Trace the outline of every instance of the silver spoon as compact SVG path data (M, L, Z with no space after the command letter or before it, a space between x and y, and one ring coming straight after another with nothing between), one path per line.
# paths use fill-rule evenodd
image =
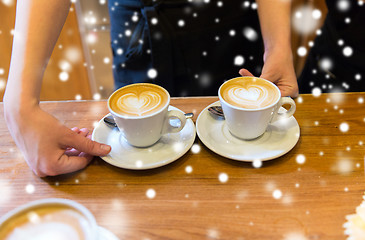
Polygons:
M110 115L107 116L103 118L105 119L103 119L106 124L113 127L117 127L117 123L116 125L114 118ZM184 114L187 119L189 119L193 117L195 115L192 113L187 113L185 114Z
M224 114L221 106L212 106L208 108L208 111L215 115L219 116L220 117L224 118Z

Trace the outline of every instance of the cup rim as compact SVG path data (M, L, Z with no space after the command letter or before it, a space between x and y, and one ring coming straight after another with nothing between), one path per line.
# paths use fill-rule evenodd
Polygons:
M238 77L232 78L222 83L218 90L218 96L220 101L223 102L230 107L239 110L249 111L252 112L265 110L267 109L275 106L280 100L282 96L281 95L280 89L272 82L266 79L260 77L250 76L240 76L242 77ZM254 78L263 80L269 83L277 89L278 93L279 93L278 98L276 101L269 105L261 108L252 109L240 107L233 105L224 100L222 96L221 95L221 88L227 83L234 80L238 79L241 78Z
M125 119L143 119L154 116L162 112L169 106L171 97L170 96L169 92L164 88L156 84L150 83L134 83L122 87L114 91L109 97L107 102L108 108L110 112L111 113L116 116ZM125 88L133 86L137 86L135 85L148 85L159 88L165 92L168 98L166 104L159 110L150 114L141 116L131 116L119 114L112 110L112 109L110 106L110 101L112 97L113 96L118 92Z
M92 234L89 236L97 236L97 230L98 232L97 226L98 226L94 217L90 210L81 204L75 201L69 199L61 198L44 198L46 199L33 200L35 201L28 202L17 207L4 214L0 219L0 227L7 221L11 218L29 209L46 204L52 204L70 206L85 216L90 223Z

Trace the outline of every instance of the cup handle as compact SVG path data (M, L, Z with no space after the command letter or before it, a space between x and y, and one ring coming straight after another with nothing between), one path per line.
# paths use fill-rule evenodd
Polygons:
M282 97L277 105L276 110L275 108L274 113L271 122L274 122L279 120L288 118L290 117L295 113L296 109L296 105L293 99L289 97ZM279 110L281 106L286 105L284 104L288 104L291 106L289 110L285 111L286 112L279 113Z
M185 115L181 112L176 110L171 110L169 111L168 111L165 119L164 126L162 133L162 134L171 133L175 133L181 131L184 127L186 123L186 119ZM181 124L176 124L176 123L180 123Z

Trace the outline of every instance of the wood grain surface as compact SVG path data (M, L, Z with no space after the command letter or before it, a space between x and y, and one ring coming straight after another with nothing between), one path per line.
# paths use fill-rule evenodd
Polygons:
M300 126L301 134L299 141L291 151L282 157L263 163L262 168L254 168L252 164L230 160L216 154L204 146L197 136L195 143L200 152L189 151L182 157L169 165L152 170L134 171L117 168L97 158L85 169L74 173L55 177L39 178L34 175L26 164L8 132L3 116L1 103L0 134L0 216L12 209L33 200L54 197L72 199L86 206L94 214L99 225L109 229L121 239L302 239L345 239L343 226L346 215L354 213L357 206L361 203L364 192L364 170L365 112L364 93L348 93L344 94L323 94L318 97L303 95L296 99L297 109L295 116ZM42 108L51 113L69 127L77 126L92 129L95 123L108 113L106 101L73 101L69 102L41 102ZM211 103L217 101L217 97L207 98L188 98L172 99L172 105L186 112L195 112L194 122L202 109ZM154 198L148 198L145 193L152 188L156 194ZM219 177L224 172L228 177L228 182L220 182ZM189 165L192 169L191 174L185 170ZM297 161L299 155L306 161ZM274 193L280 193L275 199Z

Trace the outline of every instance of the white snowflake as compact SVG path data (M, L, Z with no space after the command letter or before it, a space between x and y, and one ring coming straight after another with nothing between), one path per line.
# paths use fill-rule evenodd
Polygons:
M9 7L13 5L14 4L14 0L1 0L1 1L5 6Z
M185 167L185 172L189 174L192 173L193 169L190 165Z
M64 71L60 73L59 76L60 81L64 82L68 81L69 77L69 74L66 72Z
M32 184L27 184L26 187L26 192L29 194L33 194L35 191L35 186Z
M139 19L138 15L133 15L131 19L132 19L133 22L137 22Z
M152 24L155 25L158 23L158 19L156 18L152 18L151 21Z
M250 2L249 1L245 1L243 4L244 9L245 8L248 8L250 6Z
M143 166L143 161L142 160L138 160L135 162L135 166L138 168L142 168Z
M234 60L234 65L238 66L242 66L244 63L244 57L240 55L239 55L235 57Z
M302 57L306 56L307 54L307 50L304 46L300 46L297 51L297 54Z
M348 11L350 8L351 4L349 0L340 0L337 2L337 6L338 10L342 11L343 12Z
M342 174L348 174L352 172L353 170L353 162L351 160L347 159L339 159L336 164L331 167L331 170Z
M118 55L122 55L123 53L123 49L122 48L118 48L116 51L116 52Z
M292 24L294 29L297 33L305 35L313 33L318 27L320 23L321 13L318 9L314 9L312 6L306 5L301 5L294 9L292 19Z
M272 196L276 199L280 199L282 196L282 192L278 189L276 190L274 190L272 195L274 195Z
M252 163L253 167L256 168L261 168L262 166L262 161L259 159L255 159Z
M196 143L191 147L191 149L192 153L196 154L200 153L201 149L200 145Z
M312 95L315 97L319 97L320 96L322 92L320 88L316 87L312 89Z
M103 60L104 64L109 64L110 62L110 58L109 57L105 57Z
M243 34L248 40L252 41L256 41L258 39L258 35L256 31L253 28L249 27L245 27L243 30Z
M297 154L296 161L298 164L304 164L306 160L306 159L305 155L301 154L299 154L298 156Z
M151 199L155 198L156 194L156 191L153 189L148 189L146 192L146 194L147 198Z
M349 124L344 122L345 123L341 123L339 127L340 131L343 132L347 132L349 129Z
M156 70L152 68L148 70L147 75L150 79L153 79L157 77L157 74L158 76L157 70Z
M1 78L0 79L0 90L4 90L6 86L6 82L5 79Z
M178 23L179 28L180 27L184 27L185 25L185 21L183 20L179 20Z
M320 19L322 15L322 12L318 9L314 9L312 12L312 17L315 19Z
M320 58L319 64L320 68L325 71L331 70L333 66L333 63L331 59L329 58L322 58L321 60Z
M356 73L358 74L355 74L355 80L359 81L359 79L360 81L362 77L360 73Z
M297 103L303 103L303 99L300 95L296 100L297 100Z
M96 100L100 100L101 98L101 94L100 93L96 93L93 95L93 99Z
M352 56L353 52L353 49L351 47L347 46L345 48L344 46L343 52L344 56L348 57Z
M225 173L220 173L218 179L219 177L219 181L222 183L226 183L227 182L229 178L227 174Z
M78 94L75 96L75 100L81 100L82 98L83 97L79 94Z
M229 31L229 35L232 37L236 35L236 31L232 29L232 30Z

